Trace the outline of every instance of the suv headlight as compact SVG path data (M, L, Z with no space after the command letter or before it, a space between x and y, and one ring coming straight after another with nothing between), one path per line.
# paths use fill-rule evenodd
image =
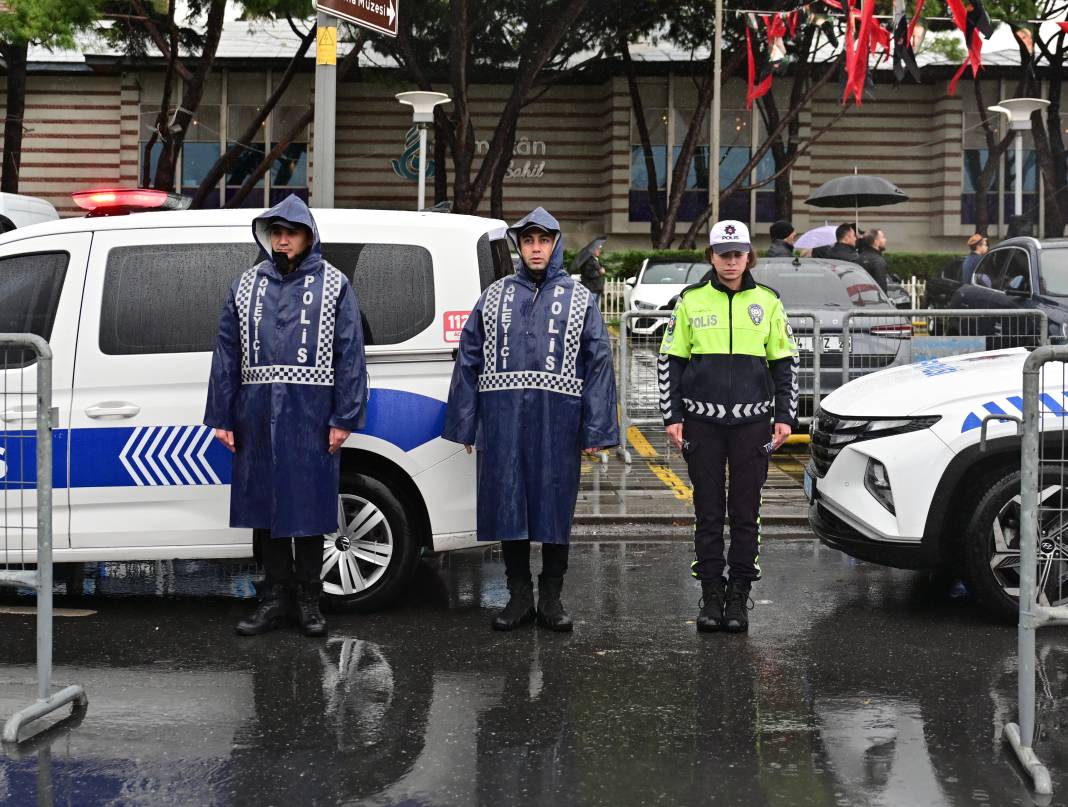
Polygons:
M634 305L635 309L643 311L648 311L657 310L657 306L656 304L639 300L635 300Z
M942 416L930 416L905 418L861 419L839 418L834 424L830 436L831 444L846 444L862 440L873 439L902 434L929 428L940 420Z
M882 506L895 516L896 514L893 496L886 468L882 463L869 457L864 478L865 487Z

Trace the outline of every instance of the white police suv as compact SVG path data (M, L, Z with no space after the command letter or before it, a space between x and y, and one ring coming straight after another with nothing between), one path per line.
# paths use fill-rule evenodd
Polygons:
M54 356L54 541L56 562L144 559L234 558L251 555L251 531L228 529L231 455L201 423L219 314L232 280L258 260L250 225L258 210L136 212L145 207L172 208L173 197L150 191L109 191L79 195L90 215L15 230L0 238L0 332L33 332L49 340ZM512 267L500 220L426 212L314 210L326 258L353 282L362 309L371 390L366 428L350 437L343 449L338 532L325 538L324 593L353 605L375 608L398 596L422 553L475 545L475 461L461 446L441 439L446 399L460 331L481 290ZM0 354L0 496L0 563L32 562L36 544L34 487L35 369L31 355Z
M811 527L824 543L862 560L907 569L950 568L965 579L971 591L995 614L1015 619L1019 584L1020 442L1015 421L989 421L985 450L980 445L983 418L990 415L1022 416L1022 370L1028 351L1018 348L927 361L866 375L824 397L812 428L811 459L804 475ZM1044 598L1053 605L1068 602L1068 570L1059 529L1051 529L1043 547ZM1068 416L1064 377L1060 364L1046 368L1043 411L1054 416ZM1046 506L1068 508L1062 478L1043 487L1043 501ZM1060 447L1063 433L1057 430L1055 443ZM1047 445L1054 451L1052 430Z

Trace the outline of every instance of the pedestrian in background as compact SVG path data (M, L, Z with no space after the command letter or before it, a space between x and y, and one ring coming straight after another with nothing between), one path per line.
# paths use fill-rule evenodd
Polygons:
M887 240L884 230L873 228L866 231L863 236L858 239L857 248L860 265L865 268L885 293L888 287L888 272L886 260L883 256L887 245Z
M856 249L857 232L854 223L846 222L838 226L835 233L836 241L833 245L818 247L812 250L812 257L846 261L859 264L859 256Z
M235 627L240 635L255 635L282 627L295 612L305 635L324 636L327 627L319 608L324 534L338 531L340 448L363 415L367 393L363 339L355 293L345 276L323 259L317 227L305 202L292 195L253 221L253 235L264 259L234 281L223 310L212 365L204 424L214 428L216 436L233 454L230 527L252 529L265 574L264 592L254 613Z
M669 439L683 453L693 485L696 516L694 576L701 581L702 597L697 630L747 632L749 589L761 576L759 518L761 491L767 476L769 455L789 437L798 410L797 351L786 314L775 290L755 282L751 270L756 264L748 230L740 221L718 221L710 231L710 245L705 255L714 268L700 282L683 289L663 337L658 365L662 414ZM723 530L726 511L730 514L730 550L725 563ZM729 467L729 489L725 492L725 472ZM729 564L729 580L722 577Z
M591 292L595 303L600 310L604 289L606 271L599 260L606 239L603 237L596 239L584 248L576 258L572 267L572 274L578 273L582 284Z
M570 530L577 498L583 450L589 455L619 443L614 372L608 335L591 293L564 271L562 235L558 221L540 206L506 232L522 259L518 270L485 289L463 330L450 388L443 437L478 450L477 539L501 542L510 601L491 623L495 630L509 631L535 620L554 631L572 631L572 621L561 603L562 583L568 564ZM542 566L535 609L530 562L530 542L542 543Z
M770 233L772 241L766 257L793 257L794 253L793 245L797 234L791 222L780 220L773 223L770 228Z
M989 246L987 237L979 233L975 233L968 239L967 244L969 251L963 261L961 269L961 283L966 285L971 283L977 266L982 258L989 250Z

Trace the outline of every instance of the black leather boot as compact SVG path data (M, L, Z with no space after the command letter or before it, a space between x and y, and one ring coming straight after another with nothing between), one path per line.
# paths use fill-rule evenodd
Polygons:
M249 617L240 621L236 627L236 632L240 635L248 636L262 634L284 626L292 613L292 599L291 592L288 586L276 583L271 585L266 591L254 613Z
M751 581L738 579L730 579L727 586L725 609L725 630L732 633L747 632L749 624L748 616Z
M303 634L310 637L321 637L326 635L326 622L320 610L320 601L321 589L317 586L301 586L298 590L297 603L297 618Z
M720 578L715 580L701 580L702 596L700 607L700 612L696 622L698 632L714 632L724 629L724 603L726 591L726 581Z
M563 577L548 577L543 574L538 577L539 582L537 616L538 623L556 632L568 632L573 630L573 623L563 606L560 597L562 589Z
M507 586L510 593L510 598L505 608L492 620L492 629L499 631L511 631L523 625L533 622L535 616L534 605L533 584L531 578L509 577L507 581Z

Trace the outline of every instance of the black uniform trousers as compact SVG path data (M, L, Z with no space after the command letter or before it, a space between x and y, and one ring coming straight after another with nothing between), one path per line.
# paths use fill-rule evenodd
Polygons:
M501 542L502 552L506 570L506 576L527 579L531 577L530 553L530 540L508 540ZM549 578L563 577L568 568L569 544L560 544L542 543L542 573Z
M320 591L324 544L322 535L302 536L291 538L272 538L269 530L254 530L254 541L258 543L261 562L265 573L265 581L268 586L273 584L290 585L296 582L305 591Z
M696 515L694 576L702 580L721 579L725 570L723 529L726 514L730 519L730 545L728 559L731 578L754 581L760 578L759 555L759 513L762 488L767 478L768 460L764 447L771 439L772 428L769 421L763 420L749 424L725 425L693 419L684 421L683 438L683 453L694 489L694 502ZM725 471L729 466L729 491Z

